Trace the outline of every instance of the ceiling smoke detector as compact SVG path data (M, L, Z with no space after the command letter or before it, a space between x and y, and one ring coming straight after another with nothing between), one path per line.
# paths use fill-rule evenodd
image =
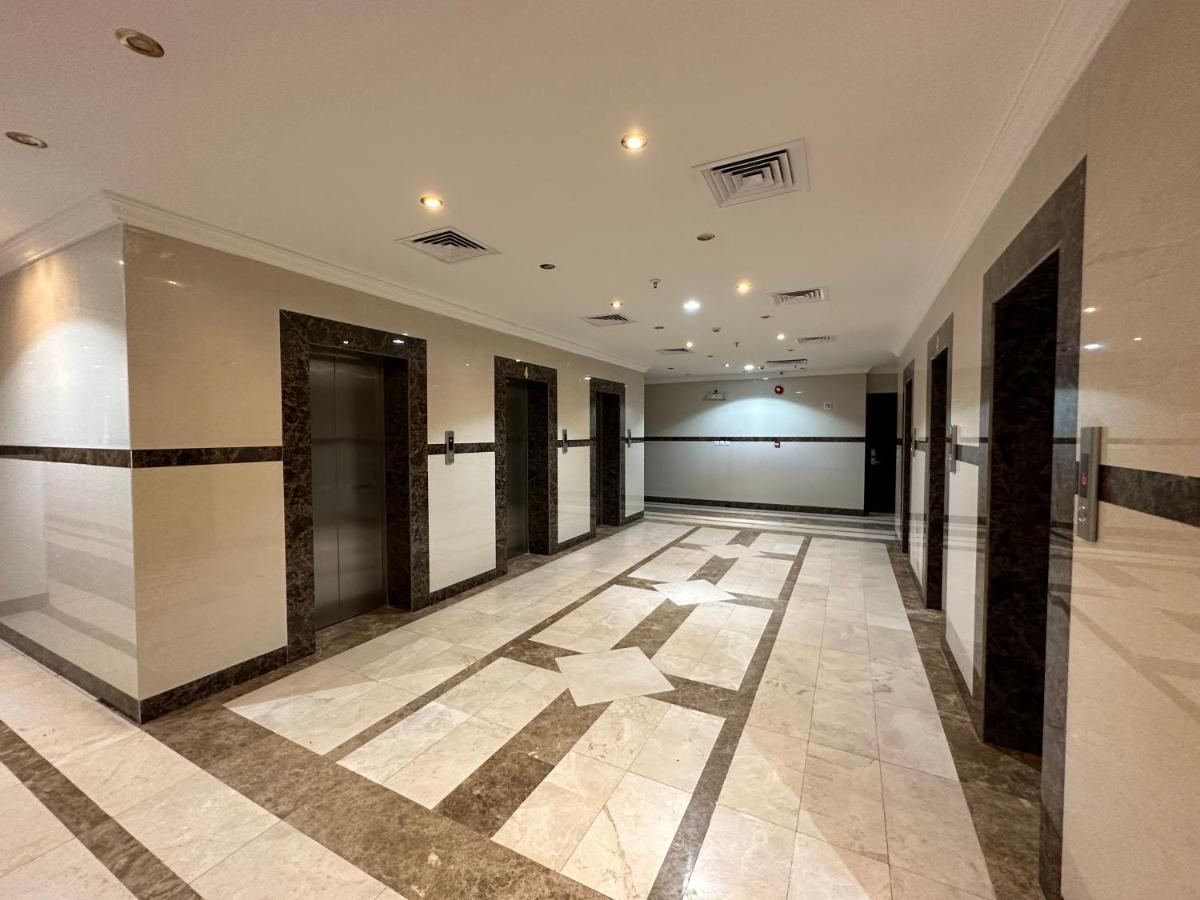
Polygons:
M592 316L583 317L583 320L595 327L609 327L628 324L632 321L625 316L619 313L610 313Z
M432 256L446 263L455 263L499 252L494 249L453 229L442 228L398 239L403 244Z
M790 142L750 153L707 163L696 167L711 191L718 207L724 208L742 203L809 189L809 183L805 145L803 139Z
M135 29L129 28L116 29L115 36L120 43L132 51L141 55L152 58L162 58L165 54L164 49L160 43L151 37Z
M826 289L821 287L778 292L770 294L776 306L803 304L820 302L828 299Z

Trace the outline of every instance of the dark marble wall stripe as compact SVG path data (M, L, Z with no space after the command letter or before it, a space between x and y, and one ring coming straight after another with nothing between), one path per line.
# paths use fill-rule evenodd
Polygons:
M456 455L462 453L480 453L495 452L495 442L481 442L463 443L455 442L455 451ZM427 445L427 453L430 455L445 455L446 451L446 447L445 443L432 443Z
M866 442L866 436L646 436L644 442L711 442L716 441L739 442L764 442L771 443L778 441L785 443L851 443L858 444Z
M1192 526L1200 526L1200 477L1181 475L1106 465L1100 465L1100 500L1132 510Z
M267 462L283 461L283 446L259 446L257 447L225 447L158 449L136 449L132 451L132 464L134 468L147 468Z
M622 383L593 377L589 383L589 444L594 445L590 460L590 521L593 534L599 524L619 525L624 522L626 503L626 423L625 410L626 386ZM604 395L616 398L617 420L612 422L611 407L604 407ZM616 435L610 431L615 427Z
M568 439L567 443L568 447L590 447L593 442L591 438L583 438L581 439ZM560 449L562 443L561 438L559 441Z
M8 459L110 467L129 468L131 464L131 451L127 449L48 447L21 445L0 445L0 458Z
M867 514L861 509L764 503L752 501L735 501L693 498L647 496L643 499L647 503L659 503L738 508L758 510L862 516Z
M925 560L922 583L928 608L943 609L946 591L945 566L945 548L948 542L949 482L949 462L946 457L947 433L951 424L954 350L953 346L954 318L952 313L928 340L926 350L926 429L928 433L925 458L925 511L930 520L925 537ZM944 367L944 379L937 376Z

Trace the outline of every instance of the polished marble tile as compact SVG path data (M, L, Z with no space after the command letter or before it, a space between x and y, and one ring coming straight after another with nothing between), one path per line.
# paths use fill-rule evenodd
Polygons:
M882 775L887 814L887 840L891 864L904 869L920 873L945 884L988 898L994 895L987 867L961 786L957 782L926 773L884 763Z
M61 772L111 816L115 816L197 773L197 767L149 735L138 732L88 754L70 759L58 766Z
M449 794L483 763L512 738L516 730L472 716L457 726L442 738L420 753L383 783L387 787L431 809Z
M278 818L205 772L200 772L131 808L115 818L127 831L187 882L193 880L272 826Z
M697 710L671 705L654 729L629 768L633 772L687 792L694 789L723 724L721 718Z
M806 741L747 725L742 733L719 797L719 804L790 829L795 830L803 787L804 766L807 754Z
M709 527L701 527L684 539L683 543L701 546L724 545L738 535L738 530Z
M817 687L822 690L871 696L873 691L870 657L858 654L848 653L828 647L822 649L820 655L820 666Z
M738 559L726 574L718 581L717 586L722 589L737 594L741 594L773 600L777 598L782 590L792 565L790 561L763 557Z
M888 864L803 834L797 834L791 868L788 900L891 900L890 877Z
M612 648L665 600L659 592L613 584L546 628L532 635L532 640L583 653L595 653Z
M582 706L629 697L664 693L675 689L638 647L560 657L556 661L576 704Z
M672 708L670 704L648 697L639 696L616 700L600 715L573 747L574 752L605 762L623 769L628 769L665 715Z
M871 664L873 690L877 701L893 706L908 707L937 713L937 707L925 672L919 663L915 663L882 657L872 659Z
M666 582L682 582L692 577L713 555L705 550L698 550L679 547L670 547L631 573L631 577L649 581Z
M879 754L881 761L918 770L952 780L958 780L955 764L949 748L939 715L932 711L892 706L876 701L876 718L878 730Z
M871 696L822 690L819 686L815 693L811 727L809 739L814 743L867 757L876 757L878 753L878 744L874 702Z
M23 865L71 839L72 834L24 785L17 783L0 790L0 846L4 851L0 856L0 875Z
M438 697L438 703L474 715L493 702L535 670L535 666L502 657L494 660Z
M892 900L979 900L979 895L971 894L911 872L892 866L891 874Z
M749 547L741 545L727 544L711 544L703 547L711 554L723 559L734 559L739 560L749 558L761 558L760 552Z
M193 882L194 889L206 898L237 900L270 900L283 897L324 898L331 900L375 900L386 887L356 867L284 822L278 822Z
M696 607L678 629L664 643L652 660L658 669L666 673L734 690L740 686L770 615L767 610L727 603L715 603Z
M0 896L12 900L23 898L31 900L118 900L135 897L79 840L69 840L0 877Z
M810 733L814 696L815 691L812 687L764 680L757 690L747 721L747 725L806 740Z
M469 714L434 701L429 703L352 752L339 761L340 765L379 783L385 782L405 765L469 718Z
M713 815L684 894L685 900L787 900L791 860L794 849L794 833L788 829L723 806L717 806Z
M795 556L803 545L805 539L802 535L766 532L762 532L756 536L750 545L751 549L766 553L771 553L781 555Z
M797 826L799 832L880 860L887 860L889 848L886 831L880 765L877 760L810 743L806 760L804 788Z
M665 595L675 604L681 606L723 601L735 599L733 595L704 580L685 581L656 584L653 589Z
M563 874L617 900L639 900L648 896L690 799L687 792L627 771L561 870Z

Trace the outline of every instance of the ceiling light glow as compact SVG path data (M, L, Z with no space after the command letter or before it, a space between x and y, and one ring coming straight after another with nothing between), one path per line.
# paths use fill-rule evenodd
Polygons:
M753 285L749 280L743 279L736 283L736 291L740 294L746 294L752 289Z
M621 146L628 151L633 152L638 152L645 148L648 143L648 137L643 133L634 131L626 133L621 137L620 142Z
M685 347L689 349L693 348L694 346L694 342L690 340L689 340L685 342Z
M611 308L616 309L621 309L624 303L618 298L614 298L610 303Z
M1083 313L1090 314L1097 312L1097 307L1093 306L1088 306L1083 309Z
M1094 351L1102 348L1103 345L1099 343L1089 343L1083 345L1083 349L1087 351Z
M428 209L435 210L442 208L445 202L437 195L428 194L420 197L419 202Z
M700 309L701 305L699 301L694 298L690 298L682 304L684 310L690 312L694 312Z
M750 372L754 370L754 365L749 363L748 363L743 366L743 371Z
M786 339L786 335L781 332L776 335L776 340L778 341L782 341Z

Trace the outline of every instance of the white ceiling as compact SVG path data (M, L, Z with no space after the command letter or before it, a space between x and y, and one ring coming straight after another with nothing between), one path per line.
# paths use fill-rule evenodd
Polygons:
M102 188L445 300L647 368L652 377L725 373L724 367L789 355L774 335L836 334L836 344L799 350L813 370L894 365L893 349L932 297L920 293L1065 0L903 0L593 0L431 0L332 2L273 0L161 3L6 0L0 12L0 130L26 130L51 143L43 152L0 141L0 243ZM719 210L692 166L798 138L807 140L811 190ZM452 226L499 249L500 253L450 266L396 244L395 239L438 226ZM164 43L166 58L149 60L123 49L111 35L121 25L141 29ZM818 305L775 310L768 292L824 285L831 299ZM578 318L607 312L615 296L635 325L596 330ZM649 148L634 156L618 147L619 135L635 127L650 135ZM695 355L680 363L654 352L692 339ZM416 203L428 191L444 196L447 207L434 215ZM756 286L746 298L732 288L744 276ZM687 296L702 301L698 314L681 310Z

